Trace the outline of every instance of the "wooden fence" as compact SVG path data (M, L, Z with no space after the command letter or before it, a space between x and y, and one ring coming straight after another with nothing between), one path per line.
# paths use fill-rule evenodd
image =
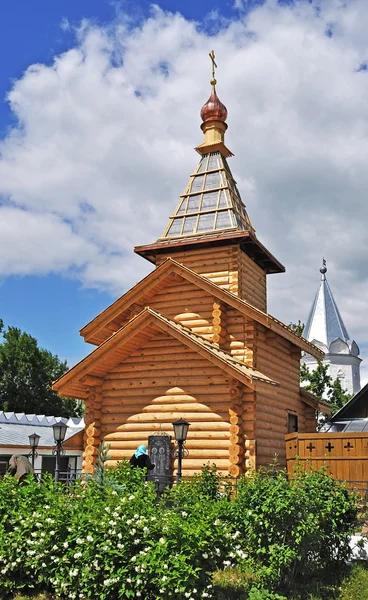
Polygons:
M362 433L353 432L349 433L293 433L286 435L286 455L288 472L292 473L297 460L308 468L317 469L324 466L331 475L338 480L350 482L353 487L368 487L368 432ZM354 482L361 485L354 486Z

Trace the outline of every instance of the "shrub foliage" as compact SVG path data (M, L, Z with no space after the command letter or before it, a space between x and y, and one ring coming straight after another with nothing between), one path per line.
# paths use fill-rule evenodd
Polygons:
M323 473L299 473L289 482L283 472L254 474L239 481L237 493L217 476L213 469L205 468L201 476L189 482L184 481L158 499L153 485L145 481L144 473L124 462L101 478L102 463L96 477L70 487L57 484L46 476L40 485L31 480L24 486L7 475L0 483L0 598L7 598L16 593L47 592L59 599L119 600L124 598L195 600L202 598L221 598L278 599L299 580L337 568L349 555L348 539L355 525L357 500L346 488Z

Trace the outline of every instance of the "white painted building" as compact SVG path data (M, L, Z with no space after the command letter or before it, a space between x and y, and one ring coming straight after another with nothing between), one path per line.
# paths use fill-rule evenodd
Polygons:
M53 424L62 421L68 426L63 444L64 452L60 460L60 467L61 479L67 479L69 473L73 478L80 472L82 464L83 438L84 424L83 419L77 418L64 419L52 416L7 412L0 411L0 476L6 472L10 457L15 454L28 456L30 452L29 435L36 434L40 436L34 467L36 472L41 474L47 472L53 474L55 470L55 456L53 452L55 445L53 434Z
M360 379L360 367L359 348L355 341L351 340L341 316L326 278L327 269L325 259L320 269L321 277L315 298L302 335L308 340L320 348L326 354L323 363L329 365L328 374L334 379L340 379L342 388L354 396L361 388ZM318 363L312 356L305 354L302 359L309 369L315 369Z

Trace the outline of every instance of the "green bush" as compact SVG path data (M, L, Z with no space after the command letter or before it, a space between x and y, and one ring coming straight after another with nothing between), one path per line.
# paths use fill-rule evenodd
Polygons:
M233 497L230 484L222 484L214 469L205 468L201 476L190 482L184 481L157 499L153 484L146 482L142 471L122 462L114 469L105 470L103 450L94 477L70 487L59 484L45 476L40 485L32 480L22 486L14 478L7 476L0 481L0 598L5 599L16 593L33 594L44 592L58 599L123 600L128 598L191 600L206 598L236 598L280 600L294 582L336 569L349 554L348 538L355 525L356 502L347 489L323 474L299 473L290 483L282 472L271 475L264 472L240 479L237 496Z
M368 571L363 568L363 567L359 566L353 568L352 572L349 577L346 578L342 584L341 588L341 592L339 600L367 600L368 596Z
M229 515L231 522L237 529L235 534L243 543L243 560L238 560L246 570L249 560L256 564L256 573L272 590L281 589L292 590L294 585L317 576L323 579L329 579L334 573L338 574L350 554L349 539L356 526L357 512L357 497L343 485L322 472L311 472L299 470L289 482L284 471L267 472L262 470L240 480L237 495L229 507Z
M103 489L100 482L79 483L71 490L45 477L41 485L31 481L23 487L13 478L5 477L0 484L0 598L12 592L34 588L55 594L57 598L93 598L103 599L132 598L157 599L161 598L192 599L211 597L211 573L227 560L233 548L231 541L231 527L225 523L218 524L216 503L200 503L185 511L179 505L172 509L157 501L153 485L141 480L137 483L134 493L120 493L105 481ZM110 473L122 488L127 471L121 468L118 473ZM133 479L137 477L136 470L130 474Z

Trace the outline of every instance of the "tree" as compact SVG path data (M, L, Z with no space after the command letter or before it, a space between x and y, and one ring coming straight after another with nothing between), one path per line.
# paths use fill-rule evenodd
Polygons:
M52 382L65 373L68 369L66 361L60 361L57 355L39 347L35 338L15 327L10 326L3 334L3 341L0 345L0 410L51 415L64 417L81 416L83 412L83 403L73 399L59 397L51 388ZM0 333L3 328L3 323L0 319Z
M311 370L303 363L301 363L301 367L300 374L301 382L306 382L308 383L302 387L308 391L309 391L321 399L326 395L327 389L329 389L331 385L332 381L331 377L328 374L328 365L324 365L321 361L318 361L317 369Z
M348 394L346 390L343 389L341 383L340 379L335 379L327 392L328 396L328 402L332 405L333 409L332 415L339 410L351 399L352 395Z
M299 319L297 323L290 322L289 327L289 328L293 330L294 333L300 337L301 337L304 329L304 323L302 323Z
M319 360L316 370L311 370L303 363L301 363L300 378L301 376L301 383L306 382L304 388L331 405L333 414L342 407L350 400L351 396L342 387L339 379L332 380L331 376L328 375L328 365L325 365Z

